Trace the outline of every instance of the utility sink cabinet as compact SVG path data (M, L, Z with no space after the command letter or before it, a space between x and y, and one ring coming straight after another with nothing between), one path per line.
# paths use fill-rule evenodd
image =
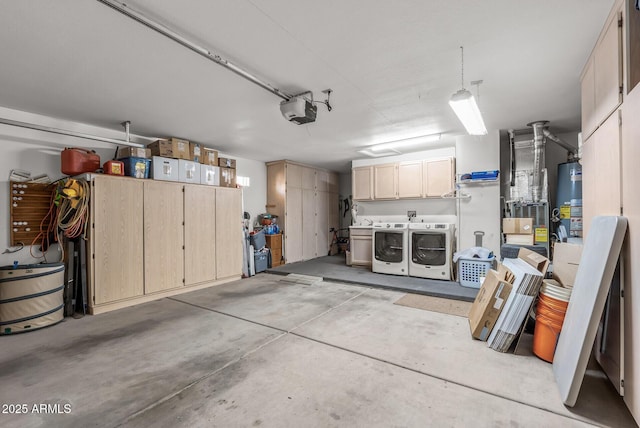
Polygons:
M370 267L372 264L372 227L352 226L349 228L351 260L351 264L354 266L366 266Z

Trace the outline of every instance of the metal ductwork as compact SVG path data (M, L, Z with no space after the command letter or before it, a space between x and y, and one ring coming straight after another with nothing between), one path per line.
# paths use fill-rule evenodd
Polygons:
M534 139L533 140L533 153L534 157L533 164L533 171L532 194L533 202L538 202L542 199L543 179L545 164L545 139L544 128L549 121L535 121L526 125L533 128Z
M545 137L548 138L568 151L573 157L577 157L578 153L578 152L577 148L568 143L551 133L548 129L544 128L543 131Z

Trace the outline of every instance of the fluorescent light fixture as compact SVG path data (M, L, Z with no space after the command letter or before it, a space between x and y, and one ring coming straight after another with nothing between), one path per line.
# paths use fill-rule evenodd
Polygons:
M395 150L392 150L375 152L369 149L361 149L356 152L361 153L370 157L378 157L391 156L400 154L400 152Z
M403 153L399 150L422 145L433 142L438 142L441 138L441 134L430 134L432 135L427 135L399 140L369 146L363 149L358 150L358 152L371 157L380 157L397 155Z
M451 107L470 135L486 135L487 131L482 117L474 97L467 89L461 89L454 94L453 94L449 102Z
M441 134L431 134L433 135L428 135L417 137L394 141L375 145L368 148L371 152L396 151L399 149L425 144L427 143L439 141L441 137Z

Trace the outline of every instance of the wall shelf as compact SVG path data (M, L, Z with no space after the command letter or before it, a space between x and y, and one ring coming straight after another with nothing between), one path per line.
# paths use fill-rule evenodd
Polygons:
M489 183L494 183L499 181L500 174L498 170L493 170L491 171L484 171L472 172L460 174L456 174L456 184L466 184Z

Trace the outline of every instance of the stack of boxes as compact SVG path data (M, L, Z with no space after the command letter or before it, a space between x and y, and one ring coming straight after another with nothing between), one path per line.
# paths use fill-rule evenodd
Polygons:
M120 147L117 152L117 156L119 161L123 162L124 170L124 175L136 178L149 178L151 159L150 161L151 151L147 148L125 147Z
M221 178L220 185L224 187L236 187L236 159L222 158L222 157L218 159L218 164L220 168Z
M158 140L150 144L145 148L120 147L117 154L118 160L123 162L124 175L139 178L150 178L159 180L209 185L213 186L236 187L236 159L218 158L218 151L186 140L173 137Z
M534 245L534 237L533 218L504 218L503 221L502 228L506 238L506 243L510 244L525 245Z
M151 176L154 180L174 181L215 186L235 187L235 160L230 159L225 161L233 161L233 180L224 181L219 162L217 151L186 140L175 138L170 138L156 141L147 146L152 159Z
M194 148L189 141L176 138L171 138L164 140L158 140L150 144L148 147L151 151L152 159L152 171L151 178L156 180L173 181L177 181L191 183L200 183L200 169L199 162L194 162L193 157L196 152L200 155L200 149L199 145L194 144Z
M203 147L200 154L201 172L201 184L217 186L221 186L220 173L220 168L218 165L218 151L209 148Z

